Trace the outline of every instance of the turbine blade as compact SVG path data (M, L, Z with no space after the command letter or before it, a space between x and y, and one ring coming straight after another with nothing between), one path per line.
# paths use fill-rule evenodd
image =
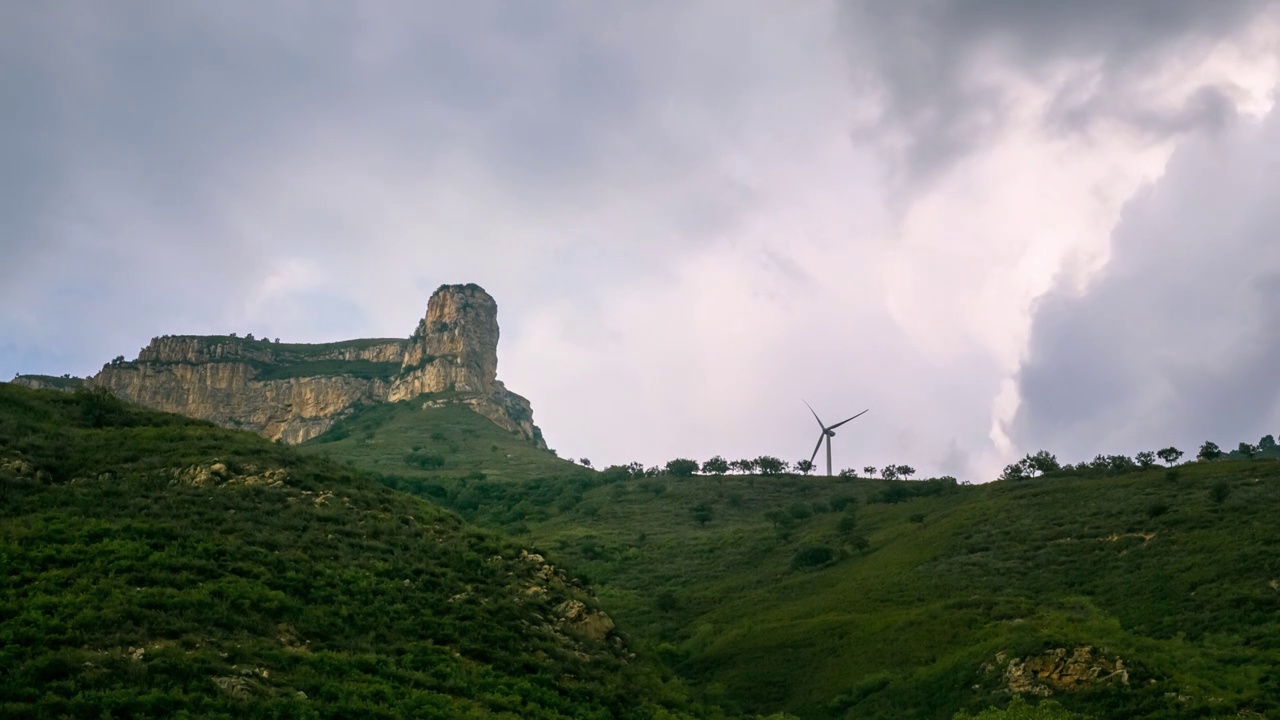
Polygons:
M802 400L811 411L813 415L821 428L825 431L827 429L811 406L807 402Z
M838 423L827 429L835 429L848 422L859 417L869 411L869 408L856 415Z
M820 435L817 443L811 456L810 461L811 465L816 456L817 453L821 447L823 440L826 436L825 432L821 435Z

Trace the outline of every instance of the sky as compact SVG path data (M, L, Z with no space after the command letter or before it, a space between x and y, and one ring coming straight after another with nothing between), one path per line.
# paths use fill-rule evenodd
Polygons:
M1280 431L1280 322L1270 317L1280 298L1280 115L1272 111L1280 77L1280 0L1080 0L1068 4L1019 0L714 0L346 3L51 0L0 4L0 373L91 374L116 354L132 358L156 334L249 332L296 342L409 336L437 285L478 282L499 302L499 378L533 402L535 420L559 454L603 464L721 456L807 458L819 434L804 399L829 423L870 408L832 440L836 468L910 464L923 474L985 483L1023 454L1045 448L1066 462L1175 445L1191 453L1208 438L1229 446Z

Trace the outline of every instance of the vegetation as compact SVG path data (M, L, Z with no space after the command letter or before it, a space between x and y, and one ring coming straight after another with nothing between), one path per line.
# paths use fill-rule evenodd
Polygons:
M1139 463L1069 466L1032 478L969 487L949 477L915 481L705 474L683 479L615 465L601 473L464 484L437 472L435 499L478 524L500 529L545 550L580 577L589 577L602 602L641 646L676 668L706 699L747 714L785 710L806 718L950 717L958 712L986 713L1009 698L1003 671L1013 659L1087 646L1124 661L1129 682L1103 682L1053 697L1067 711L1100 717L1185 718L1280 712L1280 674L1261 671L1280 664L1280 566L1271 550L1280 539L1269 510L1280 498L1280 462L1257 459L1190 463L1171 470ZM1025 717L1018 705L985 717ZM1056 718L1053 704L1025 710ZM1049 469L1057 462L1045 453L1036 461Z
M813 478L775 458L613 465L598 472L535 447L455 403L432 408L420 401L366 407L296 451L202 424L125 408L104 395L35 393L14 388L0 398L0 557L5 568L0 626L0 666L20 668L0 681L0 715L76 715L94 702L123 714L174 714L176 707L206 714L426 716L643 717L674 713L792 713L803 718L1193 718L1280 715L1280 529L1270 517L1280 497L1280 452L1272 436L1225 453L1210 441L1185 465L1177 448L1065 464L1043 451L1007 467L1003 481L971 487L949 477L914 480L907 464L863 468L867 477ZM1068 692L1041 685L1053 698L1032 704L1010 694L1014 668L1079 653L1114 668ZM570 596L609 612L620 644L570 646L530 630ZM270 467L288 471L282 485L173 483L172 468L209 467L216 457L236 476ZM559 595L544 602L523 597L519 550L535 550L566 575ZM280 624L311 644L307 655L271 635ZM437 705L405 705L423 692ZM493 625L465 639L476 621ZM414 582L442 577L439 589ZM15 476L14 457L31 466Z
M621 634L601 639L577 631L558 608L573 600L593 609L597 602L581 584L541 574L542 560L526 555L524 547L466 527L456 515L388 489L361 472L242 433L124 405L105 392L56 393L0 385L0 668L0 717L539 718L683 717L702 712L688 703L684 691L647 660L633 658Z

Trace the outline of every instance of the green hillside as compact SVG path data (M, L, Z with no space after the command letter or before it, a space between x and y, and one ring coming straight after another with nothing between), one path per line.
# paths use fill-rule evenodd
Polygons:
M634 654L624 635L612 629L588 590L521 546L465 526L456 515L385 487L361 471L207 423L132 408L101 392L61 393L0 386L0 717L540 718L685 717L690 708L678 682L666 681L657 666Z
M1011 684L1031 695L1049 692L1067 708L1105 718L1280 717L1280 529L1273 519L1280 506L1280 462L1227 460L1103 477L1042 478L969 487L949 481L892 482L787 476L653 477L606 482L611 472L584 478L460 482L443 474L430 488L438 499L479 524L505 529L590 581L621 627L680 671L707 697L743 712L786 710L806 718L944 718L1008 701ZM1062 674L1067 678L1036 678L1037 671Z
M594 472L536 447L518 435L504 430L462 404L467 395L452 392L423 395L418 401L368 405L339 422L326 433L300 446L302 452L327 456L338 462L353 464L386 476L389 485L406 489L421 488L424 480L488 479L495 481L519 481L542 477L561 479L594 478ZM437 407L423 407L428 400L442 403Z

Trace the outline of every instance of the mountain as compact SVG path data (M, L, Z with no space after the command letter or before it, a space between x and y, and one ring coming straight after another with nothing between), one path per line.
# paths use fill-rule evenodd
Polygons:
M478 285L442 285L431 297L424 317L409 339L362 339L323 344L295 344L236 336L158 336L130 362L119 356L81 384L105 388L121 398L145 407L207 420L223 426L247 430L288 443L300 443L326 432L340 419L373 404L414 400L425 394L448 393L450 402L465 405L499 427L539 447L546 447L540 429L534 425L529 401L507 389L496 377L499 333L496 301ZM79 379L28 375L15 378L14 383L34 388L74 389Z
M452 513L385 487L365 473L253 435L125 404L103 390L68 393L0 385L0 668L0 717L437 718L675 718L704 716L659 667L636 654L585 584L521 544L469 527Z

